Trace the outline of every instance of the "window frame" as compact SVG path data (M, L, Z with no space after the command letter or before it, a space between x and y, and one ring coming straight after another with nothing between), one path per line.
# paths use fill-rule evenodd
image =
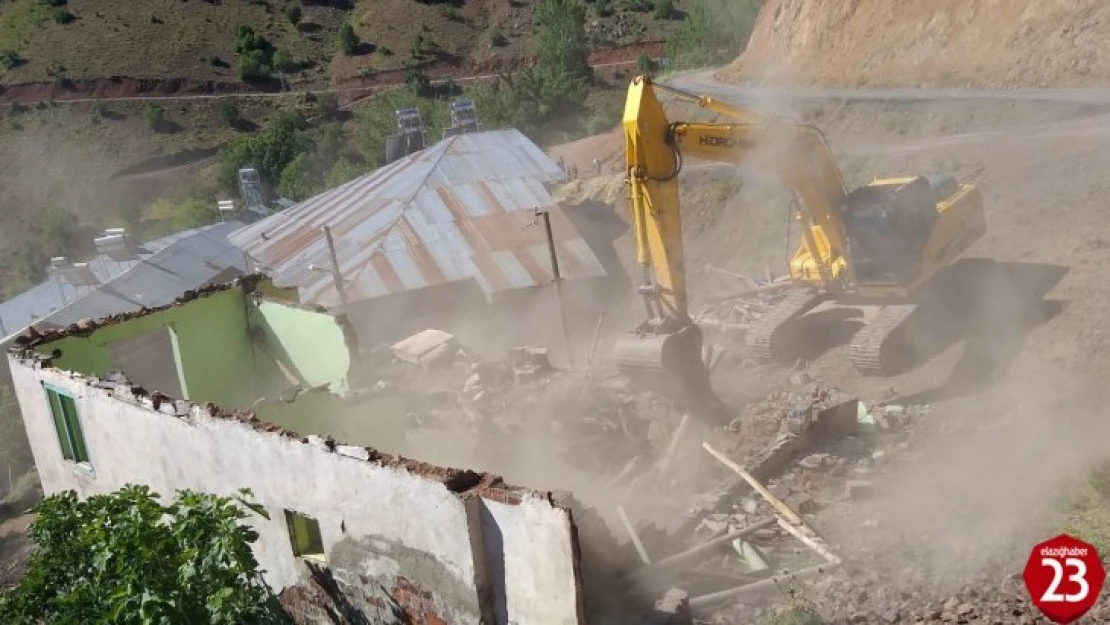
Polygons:
M80 413L77 407L77 396L72 392L43 382L43 388L63 461L89 475L95 475ZM72 414L68 413L71 406ZM79 446L74 445L75 439Z
M287 509L283 509L290 546L295 557L318 561L326 561L326 553L324 547L318 519L303 513ZM303 530L304 534L297 530Z

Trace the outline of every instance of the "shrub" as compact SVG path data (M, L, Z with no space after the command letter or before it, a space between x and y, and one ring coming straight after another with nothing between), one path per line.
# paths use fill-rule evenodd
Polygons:
M416 36L412 50L412 57L421 57L434 52L438 48L438 44L431 35L421 32Z
M165 109L161 106L153 103L145 105L144 114L150 128L154 130L159 130L165 125L166 121Z
M241 112L238 106L233 102L229 100L225 100L220 104L219 111L220 117L228 126L235 127L242 123L242 119Z
M280 49L273 55L273 64L276 69L287 72L294 71L297 69L297 64L289 51L284 49Z
M93 121L100 121L108 112L107 106L104 102L97 100L99 101L94 102L90 110L90 115Z
M72 489L51 496L37 503L30 533L37 547L30 559L28 573L13 590L0 597L0 620L7 623L97 623L120 622L178 623L252 623L277 622L284 613L266 583L253 549L259 534L245 521L251 512L269 520L266 510L250 500L250 491L244 489L233 498L182 490L166 505L146 486L128 485L115 492L81 499Z
M338 113L339 109L337 97L332 93L322 93L316 96L316 104L317 110L321 116L327 119L333 119Z
M451 5L443 5L441 9L441 13L448 21L464 22L463 17L456 7Z
M641 54L637 60L637 66L640 71L646 73L653 72L656 68L656 63L651 57L646 54Z
M53 17L54 21L59 24L68 24L72 22L76 19L75 15L65 9L60 8L54 10Z
M417 95L421 97L427 97L432 91L431 81L423 71L417 66L411 65L406 68L405 75L405 82L413 91Z
M241 78L246 81L257 80L267 78L270 73L270 68L264 61L260 52L255 51L241 56L238 62L238 72Z
M494 29L490 34L490 42L491 46L496 47L502 47L507 45L508 41L504 34L498 29Z
M61 7L67 5L67 0L42 0L42 4L52 7Z
M302 11L300 7L296 5L292 5L285 8L284 11L285 16L291 24L295 25L299 24L302 18Z
M348 22L344 22L339 30L338 37L338 45L341 52L347 56L351 56L355 54L360 43L360 39L355 32L352 25Z
M0 53L0 65L9 70L14 69L27 62L16 51L8 50Z
M655 0L653 14L654 18L658 20L669 20L675 13L675 8L672 0Z

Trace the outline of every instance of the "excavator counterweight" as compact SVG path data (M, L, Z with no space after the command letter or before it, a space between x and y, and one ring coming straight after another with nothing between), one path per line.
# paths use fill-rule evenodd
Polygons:
M745 334L747 353L753 360L773 360L809 338L791 335L796 321L812 311L840 306L862 309L863 327L853 338L849 355L856 368L868 376L887 373L910 317L915 313L924 285L986 233L981 193L970 179L958 180L951 176L905 176L878 180L848 193L825 136L814 126L781 122L717 100L654 84L649 77L639 76L629 86L623 118L627 183L639 264L644 278L639 288L648 315L644 322L615 346L616 365L632 379L649 379L654 388L672 390L710 414L723 415L728 412L712 389L702 355L702 333L690 317L678 181L685 157L769 169L785 182L794 195L801 242L789 263L793 292ZM728 123L670 122L656 95L657 91L699 105L727 119Z

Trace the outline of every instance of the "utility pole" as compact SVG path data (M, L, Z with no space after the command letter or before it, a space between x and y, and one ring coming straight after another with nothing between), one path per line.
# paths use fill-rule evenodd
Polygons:
M542 217L549 250L555 292L558 304L558 308L564 346L570 366L574 367L574 357L571 347L569 331L567 324L565 309L561 288L561 277L552 230L549 211L536 209L536 213Z

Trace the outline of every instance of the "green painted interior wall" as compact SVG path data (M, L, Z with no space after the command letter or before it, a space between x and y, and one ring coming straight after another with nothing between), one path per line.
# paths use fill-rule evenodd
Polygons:
M240 289L227 289L190 302L99 329L87 337L69 337L40 346L39 351L48 355L56 349L61 349L61 356L54 361L55 366L89 375L104 375L113 368L110 350L111 343L167 326L176 334L180 360L189 399L195 402L211 402L227 408L241 408L247 406L257 397L255 357L247 332L246 297Z
M281 426L303 435L329 435L343 444L370 447L387 453L400 454L410 453L405 436L408 420L403 401L397 397L381 397L355 404L347 404L340 398L328 392L304 393L291 402L270 399L258 404L255 409L257 415L261 420Z
M98 329L87 337L69 337L39 346L40 353L50 354L56 349L62 352L54 361L55 366L89 375L104 375L113 368L111 345L167 326L175 337L176 357L189 399L195 402L211 402L231 410L249 407L259 397L275 398L295 384L289 381L275 362L276 357L306 388L328 384L330 392L302 394L294 404L272 399L262 402L258 417L306 434L331 434L342 440L360 441L384 437L397 438L397 425L385 422L405 413L392 403L350 406L331 393L345 393L351 356L342 327L334 316L272 301L259 300L239 289L227 289L168 309ZM366 420L375 414L373 423Z
M250 309L251 326L260 331L272 353L300 378L303 384L310 387L329 384L334 392L341 393L346 390L346 378L351 362L350 351L338 320L334 316L263 300L254 303Z

